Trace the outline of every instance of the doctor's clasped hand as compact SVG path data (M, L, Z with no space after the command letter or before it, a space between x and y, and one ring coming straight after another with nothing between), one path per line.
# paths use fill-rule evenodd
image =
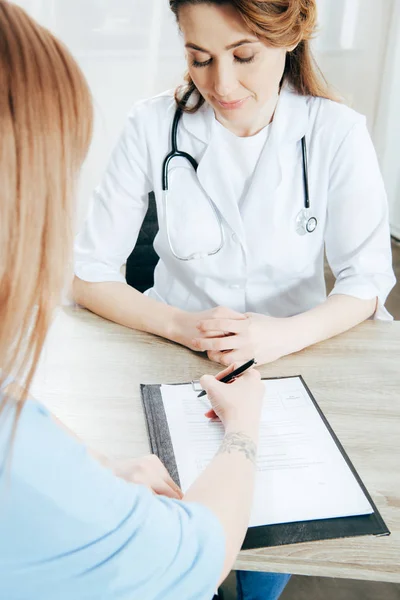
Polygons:
M209 359L224 365L229 365L234 362L243 362L254 357L259 365L275 361L279 358L292 352L294 344L293 328L290 318L277 318L255 313L247 313L240 319L229 318L228 314L222 316L226 309L219 308L222 317L200 321L197 327L201 336L193 340L194 349L207 352Z
M217 307L215 308L198 312L190 312L178 309L174 311L172 317L169 322L168 333L167 337L172 340L185 346L192 350L204 350L197 345L198 337L207 338L217 338L224 335L219 326L221 320L225 319L232 323L238 321L246 322L247 317L239 312L226 307ZM207 330L202 331L199 327L199 323L210 323L210 325Z
M174 341L186 346L191 350L206 352L210 360L228 366L235 362L243 362L252 357L256 358L257 364L264 364L275 360L294 351L296 340L293 324L291 318L276 318L255 313L242 314L229 308L220 306L206 311L191 313L184 311L177 311L170 323L169 337Z

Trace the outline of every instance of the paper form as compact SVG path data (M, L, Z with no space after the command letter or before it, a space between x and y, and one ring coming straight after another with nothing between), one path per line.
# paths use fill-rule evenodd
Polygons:
M374 511L326 427L300 377L264 381L265 392L259 443L255 494L251 517L250 526L264 525L368 514ZM218 451L224 435L222 422L208 420L204 415L209 405L206 397L199 399L191 384L183 385L161 385L161 391L182 489L186 491Z

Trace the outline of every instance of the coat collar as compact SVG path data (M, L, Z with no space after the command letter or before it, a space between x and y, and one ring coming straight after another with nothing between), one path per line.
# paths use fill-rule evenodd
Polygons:
M310 97L302 96L295 92L290 86L286 84L282 88L276 109L273 121L272 128L275 140L281 142L291 142L300 140L306 133L308 126L308 118ZM186 131L204 143L209 144L212 136L213 124L215 117L213 109L208 103L204 103L202 107L194 114L188 113L184 113L182 117L182 124Z
M192 135L202 142L206 144L210 142L212 133L213 123L215 116L213 109L206 101L195 113L183 113L182 118L182 124L188 133Z
M285 85L282 89L273 120L272 128L274 131L274 136L276 140L283 143L290 142L290 143L299 141L307 132L309 119L309 104L310 98L307 96L302 96L297 93L289 86Z

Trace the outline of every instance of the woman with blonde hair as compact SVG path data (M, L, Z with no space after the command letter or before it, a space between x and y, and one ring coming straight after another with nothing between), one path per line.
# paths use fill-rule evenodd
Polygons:
M169 4L180 26L189 69L184 87L135 104L101 185L97 188L87 222L76 241L74 296L77 302L108 319L170 339L197 351L206 351L210 359L225 365L255 358L259 364L267 363L343 332L368 318L391 319L383 304L395 281L392 268L387 202L380 172L364 117L335 100L313 60L310 45L317 21L316 0L170 0ZM143 294L126 284L121 268L132 252L148 206L148 194L155 193L159 230L153 244L159 259L154 275L154 285ZM242 572L238 578L239 597L268 600L278 597L288 577ZM324 275L324 251L337 281L327 298Z
M228 386L208 375L202 381L227 433L219 452L184 497L155 456L113 463L89 451L38 402L29 397L29 389L52 316L68 274L76 178L90 141L92 124L91 98L85 79L67 49L51 34L10 1L0 0L0 322L0 598L6 600L92 600L210 599L219 581L223 580L231 568L243 541L249 518L254 487L255 461L263 387L255 370Z

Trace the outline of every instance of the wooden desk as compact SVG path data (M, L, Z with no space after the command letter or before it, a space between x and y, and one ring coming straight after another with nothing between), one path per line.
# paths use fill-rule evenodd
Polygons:
M317 542L243 552L238 559L236 568L299 574L400 582L400 322L388 323L366 322L348 333L302 352L261 368L264 377L302 374L349 455L392 533L390 537L364 537ZM132 331L101 319L81 309L63 309L59 314L51 331L33 389L34 394L91 446L112 457L133 457L148 453L149 449L138 383L183 382L198 378L205 372L217 373L219 369L217 365L182 347L148 334Z

